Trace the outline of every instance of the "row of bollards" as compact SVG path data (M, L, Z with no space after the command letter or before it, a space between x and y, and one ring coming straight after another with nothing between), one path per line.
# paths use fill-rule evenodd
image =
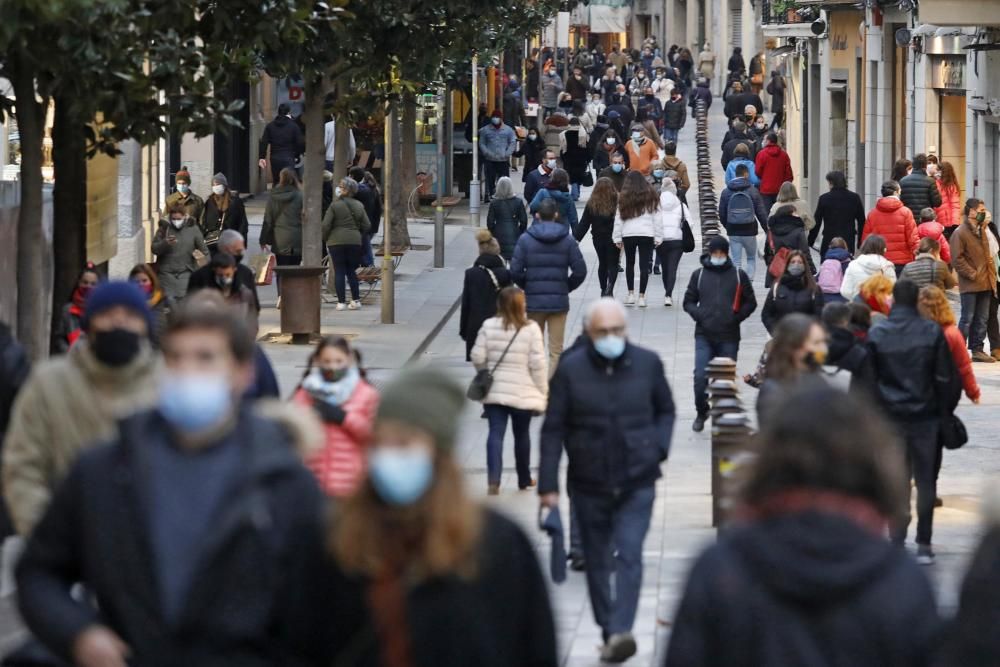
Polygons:
M696 127L697 167L699 204L703 252L707 251L708 243L721 233L716 196L713 179L708 137L708 128L707 109L703 100L698 99L695 109Z

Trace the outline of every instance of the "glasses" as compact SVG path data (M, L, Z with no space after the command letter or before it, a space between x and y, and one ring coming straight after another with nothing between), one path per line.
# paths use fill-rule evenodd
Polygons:
M600 328L593 328L591 332L596 340L597 339L609 336L624 336L626 332L626 328L623 324L623 326Z

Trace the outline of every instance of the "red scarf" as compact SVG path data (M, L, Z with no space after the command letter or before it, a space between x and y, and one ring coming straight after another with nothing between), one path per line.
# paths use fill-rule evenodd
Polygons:
M873 312L879 312L888 316L890 309L888 304L881 301L874 295L864 296L864 301L871 308Z
M869 502L863 499L832 491L809 489L791 489L769 497L755 506L743 506L737 513L738 518L751 521L766 519L772 517L814 511L837 515L850 520L859 526L879 536L885 536L889 520Z

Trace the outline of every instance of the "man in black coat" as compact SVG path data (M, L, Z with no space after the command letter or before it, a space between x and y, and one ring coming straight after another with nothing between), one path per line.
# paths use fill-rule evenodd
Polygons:
M220 253L227 253L233 256L236 261L236 270L233 289L238 292L242 286L252 291L255 310L259 313L260 305L254 271L242 263L245 251L245 241L241 234L235 230L223 230L219 238L218 249ZM200 289L218 289L214 270L209 263L192 273L189 279L187 294L190 294Z
M918 153L913 159L913 169L911 173L900 180L900 199L913 213L915 219L919 219L921 210L925 208L939 208L942 204L941 195L934 178L930 177L926 172L927 164L927 155Z
M755 160L757 150L756 137L747 127L745 123L741 120L737 120L733 124L732 128L725 134L721 147L722 151L720 163L725 170L733 158L737 145L744 144L748 147L749 153L747 157L751 161Z
M684 297L683 307L696 323L695 344L694 390L697 415L692 427L695 432L701 432L708 417L707 374L708 363L715 357L724 357L737 360L740 340L740 325L756 310L757 304L751 281L745 272L734 266L729 255L729 243L724 237L715 237L709 242L708 251L701 259L702 267L693 272Z
M285 103L279 104L276 118L266 126L259 143L259 168L264 169L267 164L267 149L270 145L270 159L273 185L278 185L281 169L294 167L297 157L304 152L304 137L301 127L290 117L291 107Z
M312 611L297 596L308 594L305 583L319 574L323 551L323 499L313 476L303 466L286 426L256 413L238 399L252 377L253 341L242 320L222 308L193 305L178 311L161 343L167 367L158 408L123 421L116 442L86 451L76 462L29 541L16 571L21 614L33 634L61 659L80 665L224 665L244 667L297 664L298 653L310 649L295 638ZM89 595L74 596L71 589L81 583Z
M826 177L830 190L819 197L814 217L816 224L809 234L808 243L811 247L822 229L823 235L819 256L824 257L832 239L838 237L842 238L847 242L849 253L854 254L857 240L861 238L866 218L864 206L860 196L847 188L847 182L844 173L839 171L830 171Z
M684 126L686 119L685 103L680 91L675 87L671 92L671 96L664 106L663 110L664 128L664 141L676 143L680 129Z
M940 430L946 419L950 419L961 393L961 382L954 362L940 326L920 316L917 310L919 287L910 280L898 280L893 289L894 304L888 318L875 324L869 332L867 341L874 360L877 398L895 423L905 443L905 453L909 478L913 479L917 488L917 507L918 519L916 537L918 562L929 565L935 561L931 544L934 508L936 496ZM906 503L902 513L891 530L893 542L904 544L910 519L910 484L906 484Z
M541 434L541 453L538 487L543 507L557 507L559 496L559 464L564 444L569 462L567 484L579 519L590 599L597 624L601 627L605 644L600 657L605 662L622 662L636 653L636 642L631 632L637 610L642 572L642 547L652 514L656 480L661 476L660 465L669 453L676 410L658 354L626 341L626 314L619 301L606 298L590 304L584 317L588 343L567 353L557 368L550 385L550 398ZM612 596L611 577L616 579Z

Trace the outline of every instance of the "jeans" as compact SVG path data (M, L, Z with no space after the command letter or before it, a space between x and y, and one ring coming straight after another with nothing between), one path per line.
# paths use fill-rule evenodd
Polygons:
M672 297L672 293L675 287L678 267L683 254L683 241L672 240L663 242L658 249L657 257L661 259L663 267L662 278L666 297Z
M549 370L550 377L554 373L564 346L565 328L567 316L567 312L529 312L527 317L538 324L544 337L546 329L548 326Z
M663 138L665 142L673 142L676 144L678 139L679 129L664 128L663 133Z
M579 523L578 513L568 487L567 492L570 502L569 506L570 512L570 528L569 533L570 545L569 556L583 557L583 546Z
M594 248L597 254L598 264L598 278L602 296L610 296L613 292L617 276L617 271L620 255L620 251L610 238L602 239L594 237L593 242Z
M762 198L765 206L765 210L769 212L773 207L777 200L777 193L771 194L767 194L761 193Z
M707 387L708 383L707 370L708 364L713 358L720 357L730 358L736 360L738 355L739 341L712 341L703 336L695 335L695 344L694 391L697 414L702 417L707 417L710 407L708 402Z
M779 111L774 113L771 123L768 130L773 130L776 128L781 128L784 123L784 111Z
M588 590L595 621L607 635L631 631L635 620L642 578L642 547L649 527L655 495L655 487L651 484L622 494L587 494L577 490L571 492L578 515L585 559Z
M573 201L578 201L580 197L581 187L581 183L571 183L570 187L570 191L571 197Z
M362 251L362 245L336 245L328 248L335 272L335 285L338 302L342 304L346 301L345 279L350 285L352 300L356 301L360 299L360 290L356 272L361 263Z
M992 292L985 291L960 293L961 312L958 327L967 340L969 349L974 351L981 350L986 334Z
M532 413L529 411L496 404L485 404L484 408L488 420L489 428L487 443L487 460L488 484L499 485L503 467L502 460L504 439L509 418L513 427L515 463L518 479L518 486L523 489L530 485L531 477L529 468L531 444L529 431Z
M731 255L734 266L738 269L743 269L752 281L755 274L757 250L757 236L731 236L729 238ZM746 259L746 265L744 268L742 254Z
M371 234L362 234L362 257L361 262L362 266L374 266L375 262L371 241Z
M296 266L301 265L302 261L301 255L283 255L275 254L276 262L276 266ZM281 293L280 282L280 272L275 272L275 280L276 290L279 297Z
M654 241L653 237L636 236L622 238L626 261L626 281L629 292L634 292L634 277L636 250L638 250L639 259L640 281L639 293L644 296L648 282Z
M501 177L509 175L509 161L496 161L484 160L484 172L485 176L484 191L487 198L492 197L495 192L496 182Z
M934 503L937 496L937 470L939 427L940 423L938 419L898 421L897 426L904 440L907 474L905 482L906 503L902 513L892 531L892 539L899 544L904 543L911 518L910 506L911 490L910 479L914 481L917 493L917 520L916 543L920 545L930 545L932 538Z

